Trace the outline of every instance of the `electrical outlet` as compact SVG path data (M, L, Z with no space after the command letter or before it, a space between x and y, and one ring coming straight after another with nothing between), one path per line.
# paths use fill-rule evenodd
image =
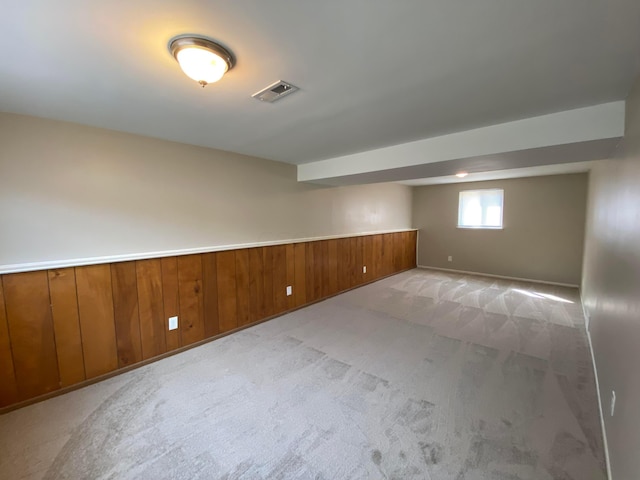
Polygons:
M616 399L616 395L615 391L612 391L611 396L610 413L613 418L615 411Z
M176 316L172 316L174 317L169 317L168 322L168 326L169 330L174 330L178 328L178 317Z
M286 294L287 296L291 296L292 294L292 286L287 286L286 289Z
M448 256L448 262L452 262L453 260L452 259L453 257L452 256Z
M367 271L367 267L365 266L363 266L363 273L365 273L366 275Z

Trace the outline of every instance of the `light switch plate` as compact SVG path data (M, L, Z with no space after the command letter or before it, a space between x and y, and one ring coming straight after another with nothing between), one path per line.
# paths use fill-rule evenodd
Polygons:
M178 317L176 316L172 316L174 317L169 317L168 322L168 326L169 330L174 330L178 328Z
M286 289L286 294L287 296L291 296L292 294L292 286L287 286Z
M367 267L365 266L363 266L363 273L367 274L366 273L367 271Z

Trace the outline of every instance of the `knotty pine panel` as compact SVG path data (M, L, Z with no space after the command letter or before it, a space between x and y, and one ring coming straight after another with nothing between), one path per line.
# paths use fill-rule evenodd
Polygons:
M362 278L358 271L358 238L354 237L349 239L349 262L348 266L350 279L349 287L356 287L359 283L359 277ZM361 254L360 257L361 260Z
M338 239L332 239L327 241L327 253L328 283L328 295L334 295L339 292L338 285Z
M249 249L249 320L251 323L256 322L266 317L265 310L264 277L264 255L262 247Z
M415 267L412 263L413 252L415 251L415 247L412 248L411 243L413 237L411 234L414 232L401 232L402 246L402 268L403 270Z
M401 270L404 266L405 250L405 246L404 241L403 232L394 233L394 271Z
M362 238L363 266L366 266L366 274L364 271L362 274L362 281L365 283L374 279L373 270L373 236L366 236Z
M320 262L320 258L316 258L316 250L314 247L315 242L307 242L306 245L305 275L306 281L306 292L307 302L313 302L319 299L318 290L316 287L316 277L315 270Z
M323 265L324 261L323 256L323 251L322 247L323 241L312 241L313 249L313 257L314 261L313 268L314 279L313 286L314 290L313 295L316 300L323 299L322 279L323 281Z
M294 276L293 293L295 297L295 304L297 308L307 303L306 290L306 243L294 243Z
M264 318L274 315L275 310L274 295L274 269L273 271L274 263L273 259L274 253L274 247L268 246L270 247L263 247L263 264L264 300L263 308Z
M273 282L274 314L278 314L287 310L288 303L286 294L287 278L286 249L285 245L272 246L272 260L273 264L272 268L273 274Z
M337 240L338 244L338 291L344 291L350 288L350 272L349 268L350 256L350 238L342 238Z
M120 368L142 361L142 353L137 288L137 279L135 262L112 263L111 269L116 335L116 341L118 356L118 364Z
M75 267L80 322L86 377L90 379L117 369L118 363L111 277L110 264Z
M236 297L237 317L238 327L246 325L250 323L250 301L249 278L249 253L247 249L235 250L236 272Z
M8 327L6 315L6 310L2 282L2 277L0 277L0 407L4 407L16 403L19 399L17 385L16 381Z
M48 280L55 337L58 366L61 387L71 386L86 379L85 372L76 288L75 269L71 267L51 270L48 271Z
M383 249L382 254L383 276L390 275L394 270L393 239L393 234L383 234Z
M399 232L395 234L397 245L394 246L394 251L396 252L398 263L395 267L395 270L401 270L406 268L407 260L407 256L406 241L405 237L404 232Z
M382 258L383 252L383 239L382 235L373 235L372 238L372 256L373 254L372 263L372 278L377 279L383 276L383 262Z
M60 388L53 321L51 313L47 271L37 271L3 276L3 282L6 312L12 348L12 352L19 397L25 399L49 392Z
M168 318L175 316L179 316L180 308L177 257L167 257L161 259L162 282L163 304L164 309L163 328L165 332L166 346L167 351L175 350L183 345L182 338L182 332L180 328L172 330L168 330Z
M204 334L206 338L217 335L220 331L219 327L218 296L216 253L208 253L202 255L203 280L204 320Z
M237 312L236 268L235 251L224 251L216 253L217 276L218 298L219 325L221 333L235 329L238 325Z
M355 265L354 273L355 275L355 285L361 285L364 280L363 272L364 260L364 247L363 236L358 236L360 237L356 237Z
M411 231L407 232L408 236L407 241L407 247L408 263L407 268L415 268L417 265L417 250L416 252L417 244L417 231Z
M292 295L287 296L287 309L290 310L296 307L296 300L294 288L295 280L295 253L294 244L287 244L286 247L285 259L286 263L286 286L292 286Z
M404 232L397 232L395 236L396 245L394 245L394 251L397 257L397 265L395 266L395 270L402 270L406 268L407 260L406 238L405 237Z
M49 295L49 279L46 271L9 274L3 277L4 296L16 378L19 396L22 400L40 395L60 388L60 378L58 372L58 362Z
M398 232L394 234L394 270L394 271L401 270L404 266L405 250L405 246L403 232Z
M320 273L321 295L322 298L326 298L331 295L330 290L329 260L329 240L324 240L319 242L320 246L321 254L321 269Z
M201 255L196 255L177 256L179 299L179 327L183 346L197 342L205 338L204 319L204 302L202 284L202 260Z
M168 317L165 319L164 308L162 265L161 259L136 260L137 289L142 358L145 360L167 352L166 335L168 328Z

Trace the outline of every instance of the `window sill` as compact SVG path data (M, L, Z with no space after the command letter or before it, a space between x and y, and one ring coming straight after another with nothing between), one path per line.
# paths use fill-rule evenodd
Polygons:
M457 228L460 229L481 230L502 230L505 228L503 227L480 226L474 227L476 226L462 226L458 225Z

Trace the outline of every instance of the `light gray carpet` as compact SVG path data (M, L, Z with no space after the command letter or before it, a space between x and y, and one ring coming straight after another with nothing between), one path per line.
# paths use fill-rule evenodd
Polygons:
M536 479L581 480L604 479L603 452L592 370L577 291L566 289L414 269L92 386L0 417L0 474L1 478L138 479L354 479L513 480Z

